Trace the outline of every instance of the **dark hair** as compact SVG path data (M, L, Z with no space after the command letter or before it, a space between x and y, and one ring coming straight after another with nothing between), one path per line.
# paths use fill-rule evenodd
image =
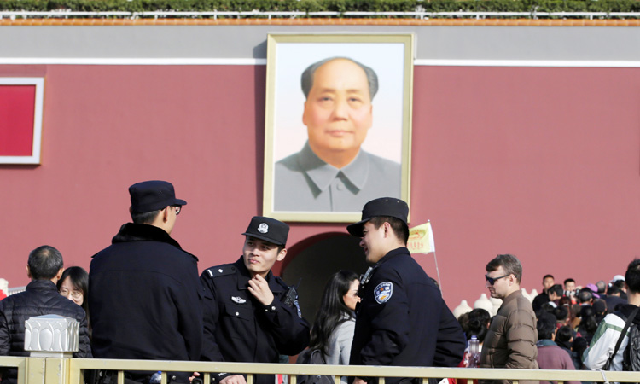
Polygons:
M596 299L592 305L593 311L594 309L596 319L596 323L599 325L600 323L607 314L607 312L608 314L606 301L605 301L601 299Z
M548 292L549 294L553 293L557 296L562 297L563 293L564 292L561 284L556 284L549 288Z
M556 328L556 324L554 316L549 313L545 311L540 311L537 323L538 337L539 340L551 340Z
M621 293L625 292L624 291L623 289L625 288L625 280L618 280L612 283L612 285L617 287L620 288Z
M314 63L307 67L301 76L301 88L305 96L306 100L312 88L315 75L315 73L320 67L329 62L337 60L347 60L359 66L364 72L367 78L369 91L370 101L372 101L378 90L378 78L375 72L372 68L366 66L359 62L347 57L335 56L337 57L331 57Z
M566 307L562 305L560 305L555 308L554 313L556 320L557 321L561 321L561 322L566 320L568 315L568 311Z
M576 352L578 357L578 361L580 366L580 369L584 370L586 368L583 362L583 355L588 346L588 343L586 339L582 337L578 337L574 339L573 344L573 352Z
M467 340L471 339L471 336L475 335L480 342L484 341L487 331L488 331L487 326L491 320L491 316L489 312L481 308L477 308L468 313L468 325Z
M607 294L609 295L613 295L618 294L621 292L620 288L614 285L610 285L612 286L608 287Z
M326 356L328 353L327 346L328 348L329 339L339 324L352 319L352 311L346 305L343 298L348 292L351 285L358 277L355 272L343 270L333 274L325 287L320 307L317 313L315 321L311 331L310 349L320 349Z
M578 299L580 303L584 303L589 302L593 299L593 295L591 290L588 288L583 288L579 291L578 295Z
M595 315L595 312L590 305L583 305L580 309L578 317L580 317L579 330L585 331L580 334L585 337L589 343L595 332L597 328L597 323Z
M145 212L131 212L131 218L133 223L136 224L152 224L161 211L162 210L155 210L157 211Z
M569 282L571 282L575 283L575 280L572 278L568 278L564 280L564 284L566 288L566 284Z
M549 274L545 275L544 274L543 281L547 278L551 278L555 280L554 276Z
M555 307L554 303L548 302L544 304L543 304L539 310L535 312L537 313L536 314L541 311L545 311L555 316L555 311L556 307Z
M521 282L522 272L522 267L520 262L514 255L510 254L498 254L496 258L492 259L486 266L486 272L491 272L497 270L499 266L502 266L505 273L509 275L513 274L516 278L516 280L519 284Z
M63 268L63 261L61 253L56 248L46 245L34 249L29 255L28 260L28 265L32 279L35 280L50 280L56 276L59 271Z
M566 325L559 328L556 333L556 340L559 341L563 342L567 342L571 340L573 336L573 330L568 326Z
M640 293L640 259L635 258L629 265L625 274L625 280L626 284L629 288L630 293L635 294Z
M75 289L82 292L84 298L82 306L87 316L87 320L89 318L88 297L89 293L89 275L82 267L78 266L71 266L66 269L62 274L60 279L57 283L57 288L59 292L61 290L61 286L64 281L67 277L70 278L70 281Z
M556 336L555 340L557 345L565 348L571 351L572 347L572 342L571 340L573 336L573 331L570 327L565 325L556 330Z
M407 243L409 236L409 230L407 225L401 220L393 217L383 216L378 216L373 218L368 221L374 225L376 229L379 229L382 224L386 222L389 223L396 237L403 240L405 245Z
M461 326L464 333L468 335L469 329L469 313L471 312L465 312L457 318L457 320Z

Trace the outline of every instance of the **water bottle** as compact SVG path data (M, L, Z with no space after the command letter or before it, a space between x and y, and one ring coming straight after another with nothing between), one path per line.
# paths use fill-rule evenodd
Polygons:
M161 382L161 371L157 371L150 377L149 382L151 384L160 384Z
M478 368L479 361L480 355L480 344L478 339L476 335L472 335L472 336L468 343L468 368Z

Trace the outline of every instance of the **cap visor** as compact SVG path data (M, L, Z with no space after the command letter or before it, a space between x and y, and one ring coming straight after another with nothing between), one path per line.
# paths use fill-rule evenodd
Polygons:
M359 237L363 237L364 235L363 231L364 227L364 223L368 222L368 218L367 220L361 220L360 222L353 224L351 224L346 227L348 232L353 236Z
M278 246L283 246L286 245L278 242L274 242L273 239L267 237L267 236L252 234L253 233L248 233L244 232L246 233L242 233L242 235L259 239L274 244Z
M187 202L183 200L177 199L176 198L174 204L171 205L178 206L183 206L187 205Z

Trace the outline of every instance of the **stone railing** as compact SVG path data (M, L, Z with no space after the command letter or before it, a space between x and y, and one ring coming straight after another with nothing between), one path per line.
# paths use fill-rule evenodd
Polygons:
M480 295L479 299L475 300L473 307L470 306L467 300L462 300L460 304L452 311L455 317L457 318L463 314L479 308L487 310L491 316L495 316L499 307L502 303L501 299L488 298L486 293L485 295L484 293ZM538 294L537 289L532 289L531 293L527 293L526 289L522 287L521 291L524 297L528 298L531 302Z

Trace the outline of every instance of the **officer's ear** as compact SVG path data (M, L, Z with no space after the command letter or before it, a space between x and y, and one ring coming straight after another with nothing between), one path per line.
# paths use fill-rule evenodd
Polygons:
M287 252L287 248L282 248L278 254L276 258L277 261L283 261L286 256Z

